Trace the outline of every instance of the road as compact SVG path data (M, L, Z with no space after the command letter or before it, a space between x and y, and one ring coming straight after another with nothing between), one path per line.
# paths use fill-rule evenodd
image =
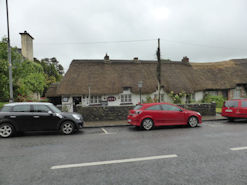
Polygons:
M215 122L205 122L200 126L196 128L190 128L182 126L158 128L150 131L139 130L131 126L119 127L90 128L84 129L75 135L67 136L60 135L56 133L27 133L20 136L7 139L0 139L0 185L25 185L29 184L38 185L48 184L71 185L83 184L88 185L113 185L124 184L128 185L133 184L138 185L161 184L175 185L178 184L204 184L235 185L247 184L247 121L238 121L231 123L224 121L219 121Z

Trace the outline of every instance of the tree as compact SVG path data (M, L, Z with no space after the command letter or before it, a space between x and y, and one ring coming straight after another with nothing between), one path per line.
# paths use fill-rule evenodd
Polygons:
M40 61L37 59L34 60L34 61L42 66L45 74L46 85L44 90L43 95L47 92L49 86L53 83L59 82L61 80L64 73L64 69L63 67L55 57L51 58L45 58Z

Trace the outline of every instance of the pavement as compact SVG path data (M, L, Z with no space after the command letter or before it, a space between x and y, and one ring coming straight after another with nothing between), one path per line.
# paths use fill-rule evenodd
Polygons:
M127 120L119 120L117 121L92 121L86 122L84 123L84 127L106 127L123 126L127 126L131 125L127 123ZM226 120L226 118L221 116L220 114L216 114L215 116L202 116L202 121L215 121Z

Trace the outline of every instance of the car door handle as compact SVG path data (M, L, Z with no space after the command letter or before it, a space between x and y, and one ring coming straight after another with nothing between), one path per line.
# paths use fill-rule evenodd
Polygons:
M16 116L10 116L10 118L16 118Z
M39 116L32 116L35 118L39 118Z

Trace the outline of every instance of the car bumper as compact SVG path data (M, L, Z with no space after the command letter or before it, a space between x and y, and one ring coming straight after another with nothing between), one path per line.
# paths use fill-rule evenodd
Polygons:
M77 121L76 123L77 129L82 129L84 125L84 121Z
M130 116L128 116L128 120L127 118L128 122L128 124L136 126L140 126L139 120L134 118Z

